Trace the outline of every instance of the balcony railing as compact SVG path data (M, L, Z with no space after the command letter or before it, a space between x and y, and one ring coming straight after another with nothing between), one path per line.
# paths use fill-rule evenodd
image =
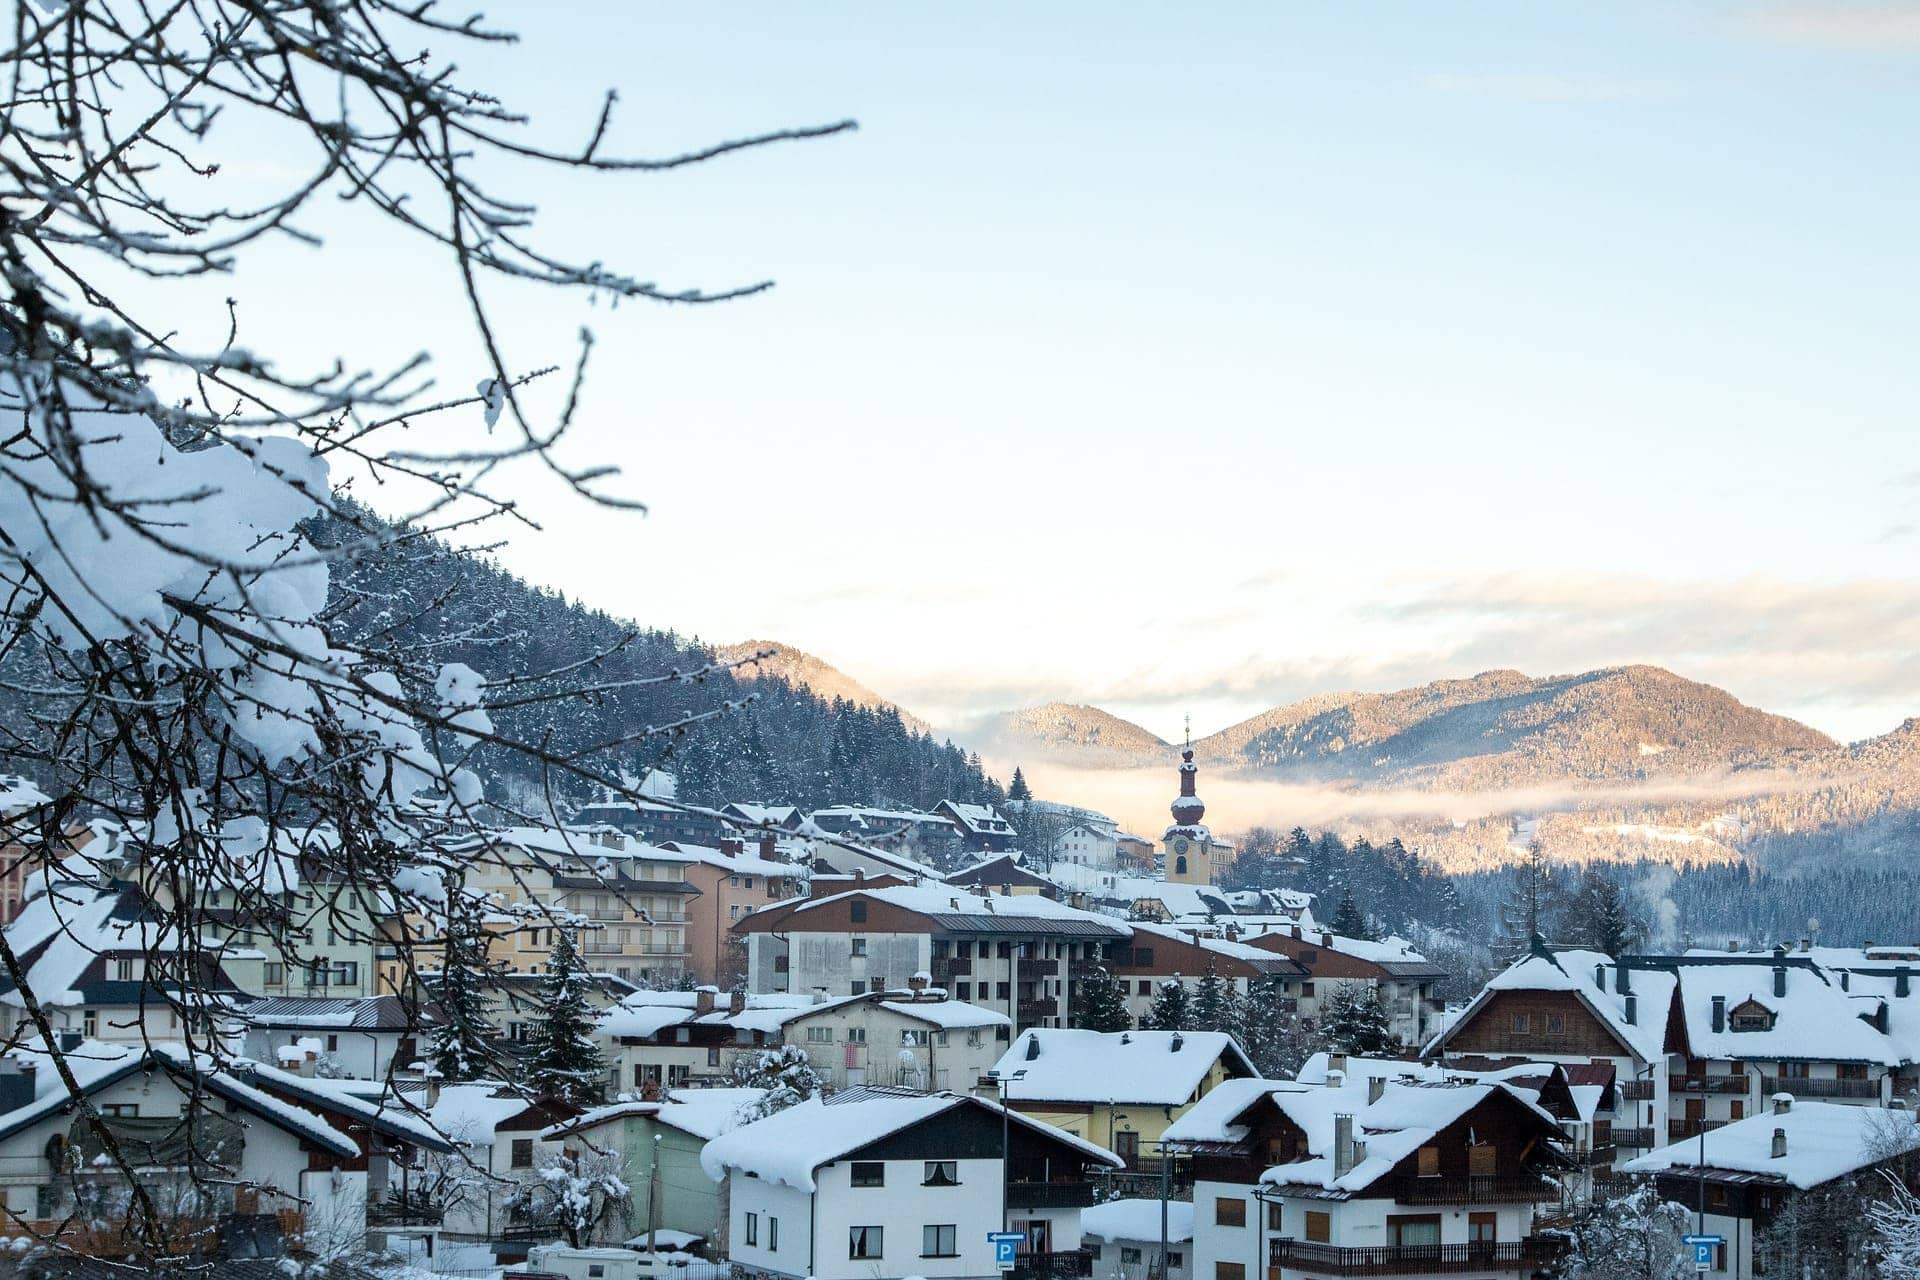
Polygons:
M1030 999L1018 1001L1016 1007L1016 1021L1024 1025L1059 1016L1060 1010L1058 1001L1051 999Z
M1595 1146L1576 1153L1574 1157L1577 1162L1586 1166L1610 1165L1616 1162L1617 1154L1617 1147L1610 1143Z
M1538 1268L1553 1265L1565 1252L1568 1244L1559 1238L1534 1236L1515 1241L1403 1246L1344 1247L1289 1239L1270 1240L1269 1263L1273 1268L1287 1267L1343 1276L1386 1276L1473 1273L1496 1269Z
M1667 1126L1668 1138L1670 1142L1698 1136L1702 1132L1708 1132L1725 1126L1729 1121L1713 1119L1689 1120L1669 1120Z
M1779 1092L1785 1092L1799 1097L1878 1101L1881 1096L1881 1082L1873 1079L1805 1078L1762 1077L1762 1095L1768 1097Z
M1611 1131L1616 1147L1651 1150L1656 1144L1655 1129L1651 1127L1624 1127L1616 1125Z
M942 984L955 977L967 977L973 973L973 957L938 957L931 960L930 973L936 984Z
M1623 1083L1620 1087L1621 1098L1630 1101L1651 1101L1655 1093L1655 1082L1650 1078L1637 1078Z
M1023 959L1019 966L1021 977L1058 976L1060 969L1060 962L1056 959Z
M1030 1209L1088 1207L1095 1203L1096 1188L1090 1180L1067 1182L1012 1182L1007 1185L1007 1199L1010 1207Z
M1093 1275L1091 1253L1082 1251L1018 1254L1011 1274L1015 1280L1069 1280Z
M366 1215L369 1226L440 1226L444 1219L444 1209L422 1196L406 1196L392 1194L382 1200L370 1200L367 1205Z
M1533 1203L1558 1200L1560 1193L1557 1182L1534 1174L1516 1174L1460 1177L1456 1176L1401 1177L1394 1183L1394 1197L1402 1205L1456 1205L1498 1203Z
M1675 1075L1669 1077L1670 1093L1681 1094L1744 1095L1748 1093L1751 1086L1748 1078L1744 1073L1735 1075L1717 1075L1697 1076Z

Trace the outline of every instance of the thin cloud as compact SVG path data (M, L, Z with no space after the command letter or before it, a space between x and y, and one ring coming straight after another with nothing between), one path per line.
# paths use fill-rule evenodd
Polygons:
M1910 536L1915 532L1916 526L1910 523L1901 523L1893 526L1884 531L1877 540L1881 545L1903 539Z
M1762 38L1789 44L1880 53L1920 50L1920 5L1905 3L1876 3L1835 0L1829 3L1800 3L1775 5L1743 13L1737 20L1742 28Z

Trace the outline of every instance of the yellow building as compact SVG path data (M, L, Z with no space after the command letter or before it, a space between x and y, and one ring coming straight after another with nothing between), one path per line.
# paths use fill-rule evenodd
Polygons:
M1222 1081L1259 1075L1229 1034L1217 1032L1130 1031L1106 1033L1075 1029L1033 1028L1020 1035L980 1085L983 1096L1003 1094L1009 1108L1054 1125L1111 1150L1135 1170L1159 1162L1161 1137L1169 1126Z

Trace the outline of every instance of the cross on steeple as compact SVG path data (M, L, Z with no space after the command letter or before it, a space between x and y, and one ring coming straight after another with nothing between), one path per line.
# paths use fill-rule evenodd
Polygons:
M1191 745L1191 715L1189 713L1185 715L1185 723L1184 746L1190 749Z

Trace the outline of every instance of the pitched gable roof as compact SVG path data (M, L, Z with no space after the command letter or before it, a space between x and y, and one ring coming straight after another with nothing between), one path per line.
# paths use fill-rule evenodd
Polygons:
M1007 1094L1016 1109L1022 1102L1117 1102L1179 1107L1191 1101L1211 1070L1221 1064L1229 1076L1253 1077L1259 1074L1232 1036L1219 1032L1176 1032L1145 1030L1106 1033L1080 1029L1032 1028L1020 1034L992 1069L1006 1077L1023 1070L1025 1075Z

